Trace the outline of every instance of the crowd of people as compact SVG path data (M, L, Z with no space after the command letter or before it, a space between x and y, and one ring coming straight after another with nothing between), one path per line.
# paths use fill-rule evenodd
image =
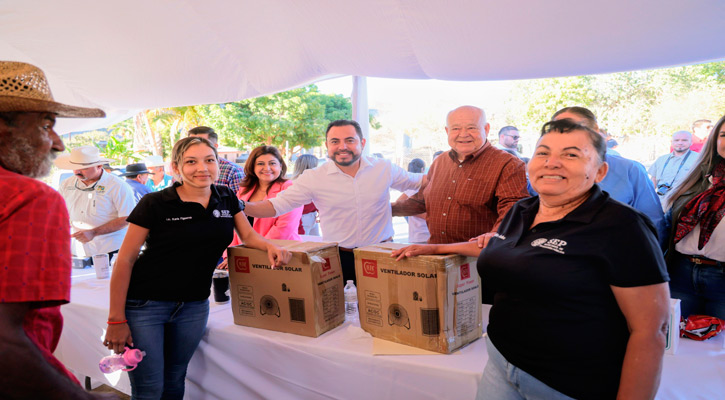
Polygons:
M450 148L434 158L426 174L423 160L413 160L406 170L383 158L363 156L366 141L357 121L331 121L324 134L329 161L320 165L314 155L299 156L290 180L284 158L275 146L256 146L243 168L218 156L218 136L211 127L195 127L174 145L169 165L159 155L126 167L125 181L102 168L109 162L94 146L82 146L55 158L66 149L52 127L56 117L102 117L103 111L69 106L54 102L42 71L29 64L0 61L0 78L21 82L31 89L0 94L0 236L0 286L0 340L7 344L0 352L0 397L104 397L86 392L52 354L63 326L58 306L69 301L71 255L115 254L107 332L102 345L118 353L127 345L143 349L147 357L129 374L134 398L183 398L186 368L206 328L212 272L225 265L224 250L233 242L267 251L271 266L288 263L291 254L268 239L300 240L300 235L321 234L324 241L338 242L344 280L355 280L353 248L393 240L392 216L408 216L411 244L392 253L398 259L424 254L460 253L478 258L484 301L492 304L487 332L488 359L480 386L478 398L652 398L658 390L670 297L681 299L682 315L705 314L725 319L725 224L720 224L725 208L725 120L696 122L710 130L697 144L688 131L674 133L671 153L657 160L647 172L642 164L611 153L593 112L577 105L556 111L542 127L533 155L518 152L519 129L509 125L499 130L497 146L486 140L491 127L482 108L461 106L447 113L445 130ZM74 172L56 192L35 179L47 174L54 159L57 166ZM391 203L390 188L405 194ZM49 376L41 384L32 376ZM535 329L521 329L522 320Z

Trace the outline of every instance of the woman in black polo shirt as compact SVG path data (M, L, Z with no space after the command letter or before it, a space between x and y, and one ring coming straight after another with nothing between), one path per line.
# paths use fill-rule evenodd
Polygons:
M178 180L172 187L144 196L128 218L129 228L120 250L111 281L111 297L107 332L104 344L119 354L128 345L145 351L146 355L137 368L129 373L134 399L182 399L187 366L204 333L209 311L208 301L213 271L222 253L231 241L235 227L246 246L268 251L270 265L279 266L288 262L291 256L289 252L274 245L255 232L250 226L234 193L226 187L213 185L218 175L217 149L207 140L196 136L178 140L172 152L172 168ZM146 247L139 256L139 251L145 242Z
M683 182L673 189L674 192L670 198L672 228L667 256L667 262L672 278L670 285L673 298L681 299L681 310L684 317L694 314L703 314L725 319L725 239L725 224L722 220L725 209L725 117L721 117L711 132L696 164Z
M571 120L565 119L545 124L533 157L528 166L530 181L540 196L521 200L511 209L479 258L478 267L486 293L493 302L487 331L489 359L479 389L478 397L484 399L544 398L548 399L641 398L654 398L658 386L664 348L669 299L667 276L653 225L642 213L612 199L595 184L606 176L607 165L604 161L606 146L599 134Z

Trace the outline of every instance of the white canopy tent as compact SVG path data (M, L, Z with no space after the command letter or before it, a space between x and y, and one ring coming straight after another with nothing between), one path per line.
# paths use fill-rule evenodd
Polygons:
M31 62L45 70L57 100L76 105L100 107L110 115L104 120L84 121L62 120L58 128L61 133L104 126L130 115L140 109L232 101L273 93L334 76L353 75L374 77L457 80L502 80L601 73L696 63L725 58L725 42L720 31L725 12L725 2L714 0L672 0L610 1L553 0L467 1L383 0L351 1L319 0L302 1L216 0L136 0L114 1L78 0L1 0L0 5L0 59Z

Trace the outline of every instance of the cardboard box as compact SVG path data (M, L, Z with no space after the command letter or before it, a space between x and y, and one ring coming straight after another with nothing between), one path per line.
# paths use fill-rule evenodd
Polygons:
M680 338L680 319L681 315L680 306L681 299L670 299L670 314L668 322L667 329L665 353L674 355L677 351Z
M273 240L274 243L291 251L293 255L289 264L281 268L271 269L266 252L241 246L228 248L230 287L235 324L308 336L315 337L343 323L345 318L344 311L343 282L337 243L307 242Z
M480 279L477 272L475 258L458 255L419 256L396 261L390 256L391 251L406 245L391 243L381 244L355 249L355 264L361 327L376 337L441 353L450 353L482 336L482 312Z

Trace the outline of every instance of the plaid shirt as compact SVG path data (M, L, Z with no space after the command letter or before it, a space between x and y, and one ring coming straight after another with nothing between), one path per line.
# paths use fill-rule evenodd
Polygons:
M52 305L40 303L41 308L35 308L26 314L24 328L26 334L42 353L48 362L73 380L77 381L52 354L56 347L61 334L63 321L59 305L70 301L71 278L70 229L69 218L65 203L60 194L42 182L6 170L0 166L0 303L39 302L50 301Z
M241 182L245 176L243 169L238 165L220 157L219 160L219 175L215 184L229 187L235 194L239 192Z
M464 242L483 233L495 231L508 210L520 199L528 196L524 163L513 155L495 148L487 141L479 150L459 162L457 153L451 150L435 159L429 171L427 185L410 198L402 202L393 204L393 215L414 215L427 212L427 223L431 236L428 243L447 243Z

